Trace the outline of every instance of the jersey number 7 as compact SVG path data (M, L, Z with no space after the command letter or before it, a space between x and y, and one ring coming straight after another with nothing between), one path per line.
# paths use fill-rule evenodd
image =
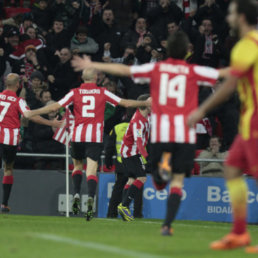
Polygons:
M0 106L4 107L3 108L0 113L0 122L2 122L7 112L9 107L10 107L11 103L2 101L0 101Z
M179 107L183 107L185 104L185 100L186 80L186 76L184 75L178 75L173 78L169 80L169 74L165 73L161 74L160 84L159 101L160 105L166 105L167 103L168 98L172 98L176 99L176 105Z

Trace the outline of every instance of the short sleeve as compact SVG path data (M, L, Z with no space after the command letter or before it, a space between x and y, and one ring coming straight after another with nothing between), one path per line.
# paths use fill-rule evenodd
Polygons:
M230 65L231 69L231 74L237 77L241 77L242 76L254 65L257 59L258 55L258 49L257 44L250 36L249 38L245 38L239 41L235 47L233 49L231 55Z
M155 67L155 63L147 63L149 64L138 65L134 65L130 67L130 71L133 79L135 83L143 84L146 83L150 83L151 79L151 74Z
M193 68L193 70L197 80L197 84L203 86L213 86L216 82L219 77L219 71L216 69L209 67L194 65Z
M104 94L106 98L106 102L110 103L111 105L115 106L119 104L121 100L121 98L119 97L107 90L104 90Z
M68 93L60 100L57 102L63 107L65 107L72 104L73 102L74 92L73 90Z
M24 99L20 98L18 104L19 102L19 111L22 115L25 111L30 110L28 106L27 105L26 101Z
M142 138L143 136L143 128L144 128L143 124L139 121L138 122L134 122L133 125L133 136L135 141L137 141L137 138Z

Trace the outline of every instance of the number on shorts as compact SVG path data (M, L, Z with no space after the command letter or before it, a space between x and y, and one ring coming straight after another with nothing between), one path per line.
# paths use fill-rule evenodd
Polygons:
M82 117L95 117L95 113L90 111L93 111L95 108L95 97L93 96L83 96L82 100L83 104L82 109Z
M1 112L0 113L0 122L2 122L11 104L12 103L1 101L0 102L0 106L4 107L3 108Z
M185 104L185 100L186 80L186 76L184 75L179 75L169 80L169 74L166 73L162 73L161 76L160 85L159 102L162 106L167 104L167 100L168 98L172 98L176 99L176 105L179 107L183 107Z

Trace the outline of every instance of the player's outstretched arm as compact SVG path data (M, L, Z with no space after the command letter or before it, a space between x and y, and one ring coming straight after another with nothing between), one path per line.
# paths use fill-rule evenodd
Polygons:
M202 119L207 113L208 112L217 106L225 101L232 95L235 90L237 83L237 77L230 75L226 80L218 89L215 93L208 98L199 108L191 113L188 118L188 124L190 127L194 127L196 123Z
M121 102L120 100L119 105L127 108L130 107L134 108L141 107L150 107L151 105L151 100L149 99L145 101L140 101L128 99L121 99Z
M47 114L54 111L56 111L62 106L57 102L55 103L54 103L50 105L48 105L38 109L25 111L24 114L25 117L30 119L31 118L35 116L43 114Z
M229 76L230 76L230 72L231 68L229 67L225 67L227 68L223 68L218 70L219 74L219 76L217 77L221 78L225 78Z
M30 118L28 118L32 121L36 123L45 125L50 126L56 128L60 128L64 126L64 120L59 120L56 118L53 120L44 119L44 118L38 115L36 116Z
M131 75L130 69L129 66L121 64L110 63L92 62L89 57L84 55L83 57L75 56L74 57L71 62L72 65L75 71L81 71L85 69L90 69L88 68L94 69L118 76L126 76L130 77Z

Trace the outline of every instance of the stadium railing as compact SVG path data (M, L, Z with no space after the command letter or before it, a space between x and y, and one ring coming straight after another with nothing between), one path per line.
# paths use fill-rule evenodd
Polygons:
M36 157L47 158L66 158L66 155L64 154L55 154L37 153L28 153L18 152L17 155L19 157L33 157L38 158ZM215 162L222 163L225 161L222 159L205 159L197 158L193 160L196 162ZM105 156L103 153L100 157L100 172L107 172L103 170L105 162L104 163L105 157ZM113 159L117 158L115 157L117 156L113 156ZM3 161L2 163L2 169L3 167ZM71 158L70 154L69 157L70 158Z

